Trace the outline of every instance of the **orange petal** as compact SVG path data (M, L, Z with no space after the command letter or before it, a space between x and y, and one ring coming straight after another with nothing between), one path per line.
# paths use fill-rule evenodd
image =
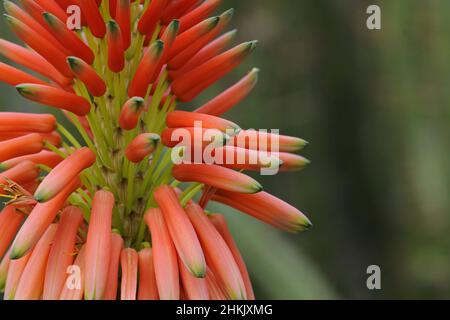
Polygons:
M45 273L45 279L43 293L43 300L58 300L65 284L67 273L66 275L67 268L73 263L73 254L75 251L75 245L77 232L80 225L83 220L83 214L81 210L73 206L69 206L61 213L61 217L58 226L53 245L50 252Z
M220 189L226 190L232 192L253 194L261 191L262 187L257 181L250 177L237 171L216 165L202 164L182 164L178 165L175 165L172 170L173 176L178 180L184 182L199 182Z
M53 168L63 160L63 159L60 155L48 150L42 150L41 152L14 158L0 163L0 170L2 171L10 169L15 166L25 161L30 161L36 164L41 164Z
M122 282L121 285L121 300L136 300L137 290L138 264L138 256L137 251L131 248L127 248L123 250L122 249L121 258Z
M227 294L224 290L222 286L210 268L207 268L206 281L208 290L210 297L211 300L229 300Z
M228 144L234 146L254 150L284 152L295 152L299 151L307 146L308 142L299 138L275 134L266 132L251 130L243 130L231 139ZM273 144L275 148L272 147Z
M0 258L2 258L10 245L11 242L14 238L21 224L24 219L24 215L18 211L17 211L15 207L11 206L6 206L0 213Z
M119 234L112 232L111 252L111 256L108 271L108 279L106 287L104 296L104 300L116 300L117 296L118 283L119 275L119 266L121 253L124 245L124 242L122 238Z
M266 223L287 231L294 232L303 231L309 229L312 225L308 218L301 212L299 210L278 198L265 192L261 192L256 194L239 194L222 190L218 190L216 194L211 198L215 201L220 202L252 216Z
M83 116L89 113L90 109L90 103L84 98L60 89L49 86L27 83L24 83L16 86L16 88L21 95L29 100L53 107L66 110L74 113L80 116Z
M47 83L27 73L4 63L0 62L0 82L3 82L13 86L23 83L32 83L37 84L46 85Z
M8 274L8 272L11 261L9 257L10 253L11 247L1 259L0 262L0 292L4 292L5 290L6 283Z
M138 125L139 117L142 112L144 108L144 100L140 97L133 97L126 102L122 108L119 120L119 124L123 130L132 130Z
M191 273L198 278L202 278L205 276L206 266L204 255L195 231L187 216L179 202L178 197L172 188L168 186L159 186L154 193L154 198L162 212L172 239L181 260Z
M38 203L33 209L19 231L12 245L11 258L14 259L18 259L27 253L39 240L52 222L70 194L79 187L80 183L79 179L77 178L72 181L54 198L50 201L42 204Z
M176 251L168 230L162 214L159 209L149 209L144 218L150 230L152 239L154 263L155 274L158 291L159 296L161 300L179 300L180 296L179 275L177 256Z
M224 288L232 300L238 299L241 300L247 298L245 286L238 266L231 252L226 243L214 226L204 213L202 208L196 204L191 203L186 206L186 211L198 235L207 258L208 263L219 278L225 287Z
M144 133L137 136L127 147L125 153L128 160L134 163L138 163L142 161L146 157L154 152L160 140L159 135L151 133Z
M107 39L108 45L108 66L110 70L116 73L122 71L125 65L125 59L124 52L125 50L123 44L123 38L122 33L118 24L114 21L110 21L107 23L108 29Z
M56 166L44 179L34 194L35 199L40 202L45 202L56 196L62 189L85 169L93 165L96 158L95 154L88 147L84 147L77 150L72 154Z
M97 191L93 200L89 227L86 244L86 253L85 268L86 272L85 277L85 300L100 300L104 298L105 291L108 278L108 272L111 254L111 231L112 213L115 201L113 194L107 191Z
M199 23L203 20L215 10L220 4L222 0L206 0L197 7L181 17L180 20L180 33L182 33L195 25Z
M180 276L183 287L184 294L185 294L188 300L209 300L209 296L206 279L204 278L198 278L193 275L179 259L179 264Z
M0 112L0 132L15 131L27 131L45 133L49 133L56 129L56 119L54 115L48 114L34 114L28 113L6 112Z
M143 14L138 23L138 29L140 33L145 35L153 33L156 27L164 9L169 1L170 0L152 0L146 11Z
M175 1L171 1L164 10L161 20L165 25L174 19L181 17L184 13L198 2L198 0L184 0L182 1L179 0Z
M37 300L41 298L44 283L46 266L50 250L57 230L57 224L51 224L36 245L24 269L17 287L14 298L16 300Z
M158 290L155 273L153 254L153 250L150 248L143 248L139 253L139 283L138 300L159 300Z
M230 232L226 221L224 216L220 214L212 214L208 216L212 222L223 238L228 246L238 266L245 285L248 300L255 300L255 297L249 274L245 263L235 242Z
M12 260L4 258L7 264L9 260L8 270L6 279L4 295L4 300L13 300L15 296L16 290L23 272L31 255L31 251L21 258L16 260Z
M82 60L76 57L68 57L67 60L70 67L75 76L83 82L90 93L94 96L99 97L104 95L106 91L106 85L102 78L98 75L95 69Z
M106 33L106 28L105 23L101 14L99 10L98 5L95 0L78 0L77 2L80 7L83 14L86 20L88 26L93 35L98 38L103 38Z
M130 14L131 16L130 7L130 0L117 0L116 13L116 21L120 27L122 33L123 39L123 45L125 50L129 49L131 42L131 25L130 18L131 20Z
M239 126L232 122L221 118L202 113L182 111L173 111L168 114L166 119L166 123L169 128L196 127L194 126L199 125L203 128L217 129L227 133L231 132L236 133L241 130Z
M36 133L32 133L25 136L20 137L0 142L0 160L1 162L17 157L30 154L37 153L41 151L43 147L43 139L41 135Z

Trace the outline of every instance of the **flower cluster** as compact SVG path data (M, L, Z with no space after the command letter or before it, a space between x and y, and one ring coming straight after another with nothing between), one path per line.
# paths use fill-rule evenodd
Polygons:
M250 132L220 117L248 95L256 84L258 69L252 70L234 85L194 111L177 111L177 104L190 102L238 66L255 49L256 41L243 43L228 49L236 31L224 32L233 15L232 9L210 18L222 0L18 0L18 4L5 0L6 21L25 47L0 39L0 53L16 65L0 64L0 81L15 87L20 95L35 102L61 110L78 132L75 136L50 114L0 112L0 196L8 201L0 216L0 287L6 299L255 299L245 264L230 233L223 215L209 212L206 208L210 200L223 203L283 230L300 231L310 228L311 223L299 210L262 190L262 185L242 171L262 169L265 163L245 161L275 140L277 147L274 154L281 172L302 169L309 162L295 153L307 145L303 139L269 133L254 132L253 143L243 138ZM202 122L203 128L214 130L223 138L213 147L245 160L235 164L173 163L172 154L178 143L173 138L175 130L193 131L195 122ZM67 22L74 5L80 9L80 29L71 30ZM202 137L200 141L193 148L206 148L209 144Z

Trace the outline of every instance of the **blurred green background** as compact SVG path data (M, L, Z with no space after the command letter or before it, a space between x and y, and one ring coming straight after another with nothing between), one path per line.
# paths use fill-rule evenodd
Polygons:
M315 228L304 234L290 236L222 206L214 208L227 214L234 234L248 264L259 299L318 299L341 298L361 299L450 298L450 144L450 23L448 17L450 2L446 0L397 0L393 1L355 0L224 0L223 9L234 7L236 11L232 26L239 29L239 41L257 39L261 42L253 56L233 74L203 96L198 103L221 91L254 66L261 68L260 82L253 94L226 116L246 128L281 129L282 133L301 137L312 143L303 154L313 162L304 172L259 178L267 190L303 210L313 221ZM0 110L40 110L18 96L13 88L0 84ZM382 12L382 30L372 31L366 28L366 8L372 4L380 5ZM366 286L367 266L380 265L382 290L369 291ZM0 21L0 38L12 39L5 23Z

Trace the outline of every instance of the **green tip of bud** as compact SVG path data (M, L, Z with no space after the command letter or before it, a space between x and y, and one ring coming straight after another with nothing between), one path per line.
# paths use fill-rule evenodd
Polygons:
M298 145L297 143L299 150L306 148L309 144L309 142L305 140L299 138Z
M204 265L200 265L198 266L189 266L188 268L190 272L195 276L193 277L200 278L205 278L206 276L206 266Z
M177 33L179 29L180 23L180 21L175 19L176 20L172 20L172 21L168 26L168 27L171 31L173 33Z
M218 16L214 16L216 17L212 17L207 20L209 22L208 25L207 29L210 30L216 27L220 20L220 17Z
M154 49L157 56L160 56L162 54L164 47L165 44L164 43L162 40L158 39L159 40L156 40L153 44Z
M20 248L16 245L15 244L11 251L10 255L10 259L12 260L16 260L21 258L27 253L28 249L27 247L23 246Z
M151 248L151 244L148 242L142 242L140 245L140 250L147 249L147 248Z
M6 12L10 13L10 8L15 4L13 3L12 2L8 0L4 0L3 2L3 6ZM5 13L4 16L6 15Z
M44 12L43 15L44 20L51 26L53 27L55 25L56 21L57 18L50 13L48 12Z
M38 193L34 195L34 198L37 202L42 203L46 202L48 199L48 197L41 193Z
M33 94L32 90L30 90L29 84L20 84L15 87L18 92L23 96L29 96Z
M141 108L145 104L145 100L141 97L135 96L137 97L134 97L130 99L132 103L134 108L137 110Z
M159 135L155 134L150 134L148 138L150 143L155 146L159 143L161 138L160 137Z
M222 13L220 17L226 21L230 20L233 17L234 13L234 8L231 8L229 9L223 13Z
M250 186L251 193L255 194L256 193L262 192L264 189L263 187L259 182L255 181L255 183Z
M111 20L107 22L107 28L109 32L113 35L117 35L119 30L119 27L115 20Z
M80 62L78 58L73 56L69 56L68 58L67 56L67 61L69 66L73 71L77 71L80 70L81 66Z

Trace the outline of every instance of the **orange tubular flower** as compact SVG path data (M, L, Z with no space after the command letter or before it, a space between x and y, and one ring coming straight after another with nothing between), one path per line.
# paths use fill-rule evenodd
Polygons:
M147 93L149 84L150 84L152 78L155 73L164 49L164 43L161 40L155 41L147 51L142 59L134 76L129 86L128 91L128 96L131 97L137 96L141 97L145 97Z
M170 128L195 127L196 122L201 124L203 128L217 129L226 132L233 132L238 133L241 129L238 125L230 121L217 117L206 114L183 111L173 111L167 115L166 124Z
M181 261L179 258L179 266L181 282L182 282L185 295L186 295L188 300L209 300L209 296L206 279L204 278L198 278L192 275L192 274Z
M180 33L182 33L195 25L199 23L203 20L215 10L220 4L221 0L206 0L193 10L188 13L180 18Z
M126 149L125 153L128 160L134 163L138 163L142 161L146 157L152 154L156 148L160 140L159 135L151 133L143 133L138 136L130 143Z
M73 112L79 116L83 116L88 114L90 110L90 103L84 98L60 89L49 86L36 84L24 83L15 87L21 95L28 99L39 103Z
M309 229L312 225L308 218L301 212L292 206L281 200L265 192L261 192L253 195L245 194L239 194L220 190L213 196L213 200L223 203L248 214L264 222L286 231L295 232Z
M121 285L121 300L136 300L137 290L138 264L138 256L137 251L131 248L127 248L123 250L122 249L121 258L122 282Z
M51 151L43 150L41 152L14 158L0 163L0 171L10 170L11 168L24 162L25 161L30 161L36 164L41 164L51 168L53 168L64 159L58 154Z
M16 291L21 277L31 255L31 252L17 260L10 260L9 262L8 271L7 269L8 274L5 285L4 298L6 300L14 300Z
M181 260L191 273L198 278L204 278L206 271L206 265L204 255L198 239L193 227L179 202L178 197L172 188L168 186L161 186L155 190L154 197L162 212L178 254Z
M61 85L67 85L70 83L71 79L65 77L58 71L46 60L34 51L28 49L7 41L0 38L0 53L10 60L31 70L36 72L49 79Z
M79 149L55 167L44 179L34 194L35 199L40 202L45 202L50 200L63 190L68 183L74 179L85 169L93 165L95 161L95 153L86 147L85 148Z
M130 8L130 0L117 0L116 12L115 13L116 17L115 18L119 26L122 33L123 39L123 46L126 51L131 43L131 28L130 23L131 25L130 18L131 20L130 13L131 15Z
M197 181L216 188L226 190L232 192L253 194L262 191L262 186L254 179L248 176L233 170L216 165L200 164L182 164L174 166L172 173L177 180L185 182L190 182Z
M17 131L27 131L34 132L49 133L56 129L56 119L53 115L49 114L32 114L26 113L4 112L0 112L0 132Z
M44 85L47 83L27 73L15 68L1 62L0 63L0 82L4 82L10 85L15 86L19 84L24 82Z
M178 300L180 296L179 277L179 271L176 251L160 209L149 209L144 217L147 224L152 235L154 265L156 281L158 289L158 293L161 300Z
M59 221L53 245L50 251L45 273L45 280L43 290L43 300L58 300L66 281L67 269L72 264L74 257L76 237L78 229L83 219L83 215L80 209L72 206L65 208L61 215L60 221Z
M86 244L85 271L85 299L90 300L98 300L104 298L105 291L107 284L109 264L111 259L111 247L112 243L111 232L112 213L115 201L113 194L107 191L98 191L95 195L92 204L92 208L89 227Z
M143 248L139 253L139 283L138 300L158 300L159 298L157 284L155 275L155 271L153 257L153 252L151 248Z
M227 223L224 216L219 214L212 214L208 216L212 222L225 241L229 248L238 266L244 282L248 300L255 300L253 289L248 271L244 261L234 240L228 228Z
M79 5L88 25L90 30L95 37L99 38L103 38L106 33L106 27L103 18L100 13L98 6L95 0L77 0L77 4Z
M120 259L122 250L123 250L124 242L121 236L113 232L112 234L111 247L111 251L109 267L108 272L108 279L107 284L105 289L104 300L115 300L117 297L118 280Z
M85 245L79 251L77 256L74 262L73 267L79 269L72 269L76 271L75 272L79 271L79 279L71 279L71 274L69 274L63 287L61 294L59 298L61 300L82 300L83 296L84 287L85 265Z
M9 140L0 142L0 161L5 161L17 157L29 154L40 152L43 148L43 139L41 135L36 133L32 133L27 135Z
M65 61L65 54L61 52L59 48L32 29L17 19L11 16L6 15L7 22L8 22L12 30L26 43L34 50L39 54L49 61L55 68L65 76L71 78L71 73Z
M36 245L23 271L14 296L14 300L37 300L41 298L45 277L45 271L49 253L57 230L57 224L51 224Z
M195 111L195 112L204 113L212 115L219 116L225 113L236 105L244 99L250 93L257 83L259 70L255 68L249 73L240 81Z
M122 129L127 130L132 130L137 126L139 119L140 114L143 112L144 104L145 100L140 97L133 97L126 102L122 108L119 120L119 124Z
M107 23L108 29L107 39L108 43L108 66L110 70L117 73L123 70L125 63L125 59L124 52L125 50L123 44L123 38L122 33L118 24L114 21L110 21Z
M102 78L98 75L94 69L82 60L76 57L68 57L67 60L70 67L75 76L79 79L84 83L91 94L97 97L105 95L106 90L106 85Z
M203 105L179 107L180 102L190 102L238 66L255 48L256 40L230 47L237 30L225 32L234 14L233 8L217 14L221 0L19 0L14 2L5 0L6 19L13 32L24 42L22 46L0 39L0 54L10 62L0 62L0 85L14 85L20 95L39 104L55 108L69 120L72 130L64 127L58 115L0 112L0 195L8 201L0 217L0 291L5 290L5 299L113 300L118 299L255 299L246 267L222 216L204 214L209 201L219 201L283 230L304 231L312 224L299 210L263 191L258 181L238 171L245 170L279 172L301 170L309 161L296 153L308 144L300 138L241 129L238 124L220 117L248 96L257 83L258 69L254 68L239 81ZM80 6L81 18L68 9L72 6ZM198 205L191 200L200 195Z
M18 259L25 255L39 240L54 219L70 194L79 187L80 182L79 182L78 178L72 181L54 198L50 201L42 204L35 205L33 209L18 232L12 245L12 249L10 255L11 259Z
M6 206L0 213L0 258L3 257L21 224L24 218L24 215L18 211L16 209L14 206Z
M46 22L50 28L54 35L57 40L74 55L84 60L89 64L93 64L95 56L91 49L78 37L74 33L67 29L66 25L64 22L59 19L55 16L47 12L43 14L43 15Z
M247 298L245 286L239 269L230 250L218 231L215 228L204 213L202 208L196 204L191 203L186 206L186 212L194 227L198 235L207 258L208 263L220 279L224 286L226 291L231 299L238 299L242 300Z

